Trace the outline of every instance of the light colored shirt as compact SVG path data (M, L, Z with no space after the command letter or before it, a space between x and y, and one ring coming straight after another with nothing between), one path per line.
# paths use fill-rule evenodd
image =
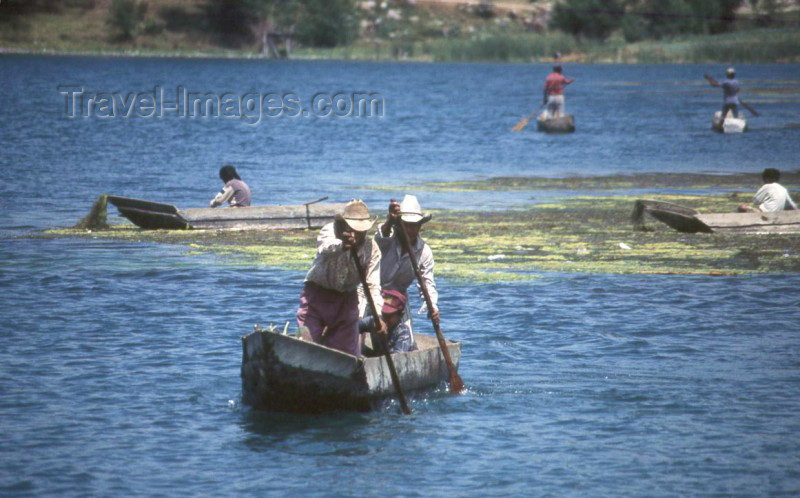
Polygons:
M726 104L739 104L738 95L740 89L738 81L735 79L724 79L720 84L723 90L723 102Z
M251 193L249 187L242 180L232 179L226 183L222 190L210 202L210 207L216 207L229 201L231 207L249 207L251 204Z
M359 314L363 316L368 303L361 284L361 279L349 249L343 250L342 241L335 236L334 223L329 223L320 230L317 240L317 253L314 262L305 279L326 289L342 292L358 291L359 305ZM383 303L380 292L380 273L381 253L378 247L370 239L366 239L363 244L358 250L358 256L362 266L366 273L367 284L379 313Z
M753 198L753 204L759 208L763 212L781 211L786 209L787 205L796 210L797 206L791 198L787 190L778 183L769 183L763 185L756 193Z
M384 237L379 227L374 238L382 254L380 273L380 281L382 289L391 289L406 293L411 283L416 281L416 276L408 253L402 254L402 244L393 227L388 237ZM434 261L431 248L419 236L413 249L418 261L419 268L434 307L438 308L438 294L434 279ZM423 306L419 309L419 313L425 313L427 309L421 288L417 281L417 286Z

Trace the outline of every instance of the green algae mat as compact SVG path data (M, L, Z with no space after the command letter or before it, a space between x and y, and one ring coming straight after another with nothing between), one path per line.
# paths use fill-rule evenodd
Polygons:
M800 272L800 234L686 234L677 232L653 219L648 219L646 230L634 230L630 219L634 201L639 198L666 201L694 208L701 212L733 212L738 204L747 203L760 183L759 175L702 175L671 174L559 179L533 178L494 178L483 181L409 185L408 191L446 191L451 192L558 189L576 194L506 211L433 211L434 219L423 227L422 235L433 249L437 276L466 281L507 281L531 279L545 272L578 272L585 273L735 275ZM191 252L218 254L227 263L264 265L306 272L315 254L317 230L229 231L188 230L142 230L130 225L117 225L104 230L66 229L46 231L36 236L51 237L90 237L187 245ZM650 187L668 188L681 194L614 195L621 190ZM783 173L781 183L795 193L800 185L800 172ZM727 192L710 194L700 193L701 189Z

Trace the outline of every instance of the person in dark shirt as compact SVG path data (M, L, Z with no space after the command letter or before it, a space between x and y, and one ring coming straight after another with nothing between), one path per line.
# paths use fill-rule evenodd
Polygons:
M381 316L388 334L387 341L390 353L415 351L417 347L410 330L403 319L405 310L407 303L407 298L405 294L397 290L388 290L384 289L381 294L383 301ZM370 315L360 320L359 327L360 332L375 331L374 320Z

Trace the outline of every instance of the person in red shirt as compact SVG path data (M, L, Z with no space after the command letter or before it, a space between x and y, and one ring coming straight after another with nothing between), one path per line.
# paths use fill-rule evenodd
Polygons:
M546 77L544 88L544 95L543 104L547 104L547 110L550 117L558 117L566 113L565 110L563 90L565 86L576 80L568 79L562 75L562 65L555 65L551 74Z

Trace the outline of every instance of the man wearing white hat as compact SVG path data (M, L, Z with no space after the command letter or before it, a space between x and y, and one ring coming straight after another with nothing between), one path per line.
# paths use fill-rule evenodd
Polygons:
M437 305L438 295L434 279L434 261L431 248L419 235L422 225L430 220L432 215L423 213L416 196L406 194L399 205L393 198L389 205L386 222L379 227L374 239L381 251L380 281L382 289L398 290L407 296L408 287L417 279L408 253L404 249L398 233L397 218L403 219L410 243L416 256L420 271L432 302L434 309L427 310L421 288L417 285L422 303L419 313L428 311L428 315L438 324L439 314ZM404 321L411 331L411 316L408 305L404 311Z
M298 326L307 328L313 341L356 356L360 356L359 319L367 304L359 273L350 250L355 247L362 267L366 273L367 286L378 308L382 305L379 276L381 254L379 248L365 235L378 218L371 218L366 204L360 200L351 200L335 221L322 227L317 240L317 254L313 264L306 277L297 314ZM382 329L385 330L385 324L381 323Z

